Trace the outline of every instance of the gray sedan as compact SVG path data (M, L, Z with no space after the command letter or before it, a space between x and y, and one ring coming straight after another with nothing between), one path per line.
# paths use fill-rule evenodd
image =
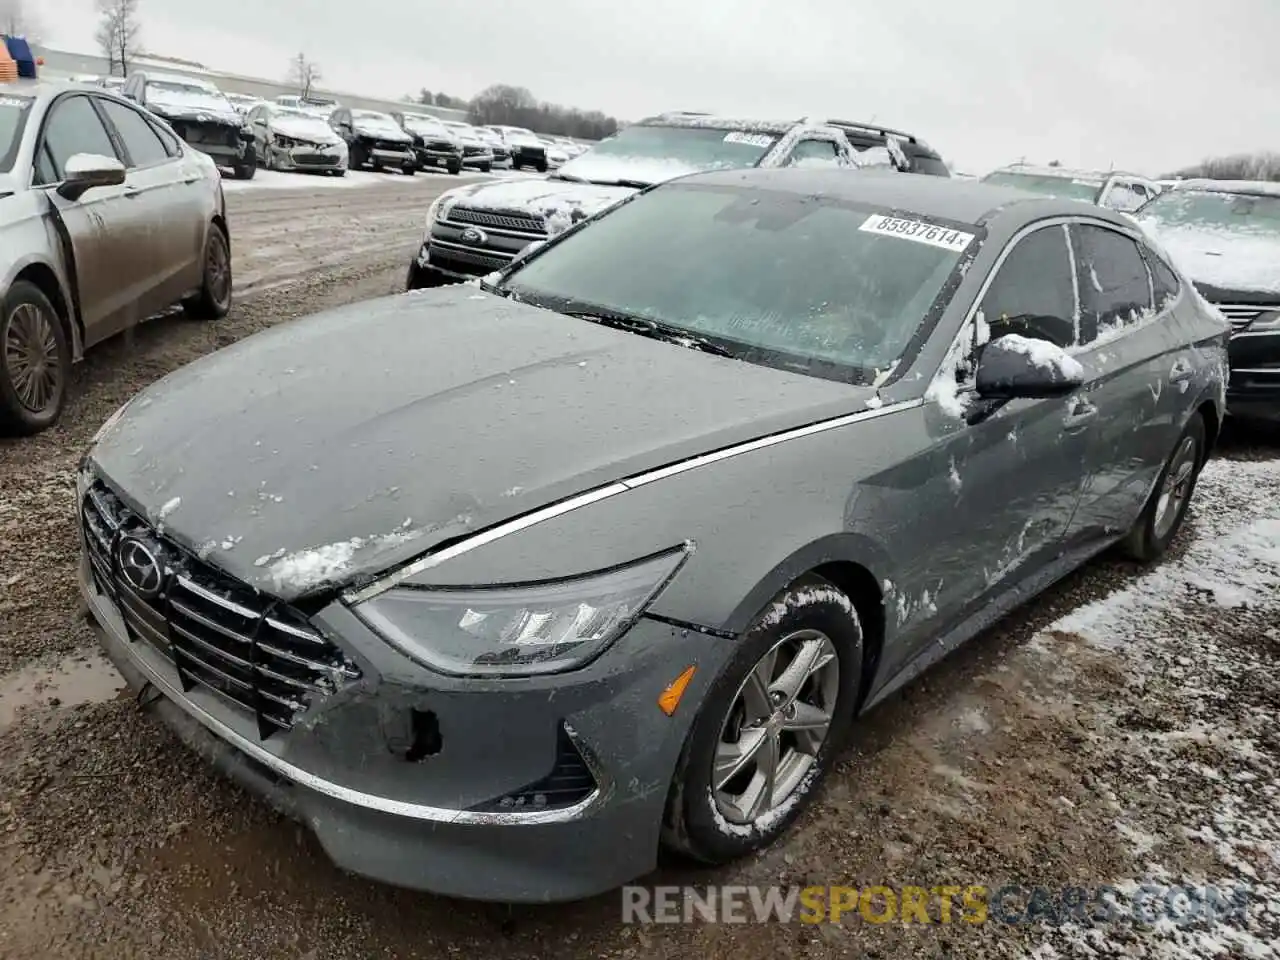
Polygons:
M30 434L55 423L66 400L71 365L86 349L179 301L192 315L211 320L227 314L231 299L231 261L221 181L212 159L184 144L163 121L103 88L31 81L0 86L0 371L0 433Z
M226 772L309 825L341 866L384 881L467 897L516 901L581 898L645 874L662 846L720 864L770 844L791 825L832 767L857 717L1005 613L1115 543L1142 560L1157 560L1177 534L1222 419L1227 327L1129 220L1096 207L955 180L867 172L782 170L697 174L641 193L551 242L488 282L379 299L277 327L199 361L148 389L105 424L80 476L83 590L108 652L134 686L152 686L157 711Z

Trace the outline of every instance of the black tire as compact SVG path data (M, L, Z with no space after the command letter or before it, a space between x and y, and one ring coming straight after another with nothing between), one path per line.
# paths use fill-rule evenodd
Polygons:
M479 165L479 170L484 173L490 173L492 170L492 163L483 163Z
M264 145L261 157L261 167L269 171L274 169L274 163L271 144L268 140ZM255 143L255 156L257 150L256 141Z
M233 167L234 178L242 180L252 180L256 174L257 166L256 151L250 150L247 156L243 157L241 161Z
M1159 559L1168 549L1183 525L1207 451L1207 429L1203 416L1196 412L1181 434L1162 470L1152 493L1141 514L1122 542L1121 550L1132 559L1146 563ZM1165 513L1166 504L1174 511L1171 517ZM1166 496L1177 499L1168 501Z
M662 838L665 847L704 863L721 864L763 848L777 840L802 812L829 771L852 723L862 670L862 629L857 613L847 596L825 579L809 575L780 592L742 635L730 663L714 682L695 719L676 768L668 798ZM749 729L760 730L760 726L741 726L734 735L729 733L740 704L745 706L747 680L770 649L785 647L801 631L812 631L831 641L839 671L826 734L794 788L762 822L732 823L722 814L712 788L713 765L722 735L740 736ZM759 767L750 772L753 782ZM743 767L739 777L752 768Z
M202 320L216 320L226 316L230 309L232 296L232 268L229 241L225 232L216 224L212 224L206 242L201 289L197 294L183 301L183 307L188 316Z
M345 177L347 170L345 169L337 169L339 170L333 171L333 175L337 177Z
M404 175L409 176L414 176L417 168L415 162L406 162L401 168Z
M0 305L0 435L27 436L43 431L57 422L64 407L70 378L71 350L63 322L50 301L40 289L30 282L19 280L13 284ZM19 370L10 368L10 358L20 351L30 359L32 348L40 351L37 394L28 393L27 385L32 382L31 367L24 363L23 391L15 382Z
M548 172L548 164L546 160L542 160L537 163L536 168L538 172L543 173Z
M512 171L520 171L523 167L523 163L520 161L513 158L512 163Z
M349 144L348 167L351 170L358 170L362 168L367 159L364 147L357 142Z

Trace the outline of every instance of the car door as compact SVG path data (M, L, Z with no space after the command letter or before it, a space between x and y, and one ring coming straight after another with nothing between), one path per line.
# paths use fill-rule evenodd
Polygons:
M1057 559L1085 480L1083 465L1092 424L1074 418L1081 397L991 403L976 397L973 374L985 343L1009 333L1050 341L1066 349L1074 345L1077 299L1066 226L1059 222L1036 227L1012 240L980 296L963 337L965 358L958 391L965 411L962 418L937 406L925 415L936 441L923 464L911 466L935 478L919 495L911 530L902 531L903 539L931 545L900 581L889 609L890 622L903 630L901 647L909 659L931 642L939 628L959 621Z
M126 195L132 206L131 214L146 224L145 239L140 249L146 251L145 288L138 296L140 319L167 307L199 284L203 261L202 185L190 178L182 165L180 152L175 156L152 121L138 109L108 97L94 97L95 101L126 155Z
M1078 360L1085 366L1090 382L1089 402L1096 411L1097 428L1086 459L1088 476L1070 536L1075 541L1113 537L1127 530L1139 514L1181 428L1180 410L1192 368L1185 355L1185 339L1171 312L1172 303L1163 297L1158 308L1153 301L1153 281L1136 236L1102 222L1077 222L1071 228L1081 303Z
M138 299L145 291L149 265L137 252L147 246L146 226L127 184L91 189L73 201L56 192L69 159L78 154L99 155L124 161L88 94L63 95L53 104L41 130L37 147L33 185L46 190L55 214L74 255L76 290L84 323L86 346L116 333L136 317Z

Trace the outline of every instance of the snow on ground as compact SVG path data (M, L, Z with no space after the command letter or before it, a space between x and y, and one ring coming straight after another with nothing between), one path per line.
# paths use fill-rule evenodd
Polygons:
M409 177L394 172L350 171L343 177L337 177L305 173L271 171L259 169L252 180L239 180L224 176L222 181L224 190L229 193L269 190L359 189L392 183L400 186L418 184L428 187L447 182L448 187L480 179L525 179L534 175L524 172L498 171L488 174L468 171L457 177L448 175L425 172Z
M1115 818L1116 842L1130 848L1137 874L1095 879L1115 887L1121 912L1134 911L1144 887L1215 887L1227 898L1243 891L1248 903L1242 913L1209 920L1183 905L1179 915L1108 924L1069 923L1047 929L1028 955L1033 960L1117 956L1175 960L1194 957L1280 958L1280 685L1276 671L1280 639L1280 462L1215 461L1204 470L1195 502L1195 530L1183 534L1184 549L1121 590L1064 616L1032 640L1027 652L1049 669L1072 671L1090 656L1109 660L1129 677L1130 697L1084 705L1097 722L1091 750L1102 755ZM1196 611L1222 624L1213 636L1195 627Z

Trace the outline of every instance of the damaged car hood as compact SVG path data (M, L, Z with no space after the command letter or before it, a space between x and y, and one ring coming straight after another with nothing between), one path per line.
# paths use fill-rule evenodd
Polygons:
M538 179L479 183L451 190L446 202L473 209L497 212L535 214L543 219L548 233L554 235L634 194L636 190L626 187L603 186L555 179Z
M181 368L140 393L103 433L90 454L89 467L167 536L249 584L286 600L364 579L448 541L594 487L759 436L864 408L872 390L758 366L578 320L461 286L373 300L278 326Z
M336 144L340 139L324 120L317 118L287 117L276 117L271 122L271 129L288 137L323 144Z
M1160 226L1148 220L1141 222L1194 282L1222 290L1274 294L1280 294L1280 236L1264 231L1246 231L1216 230L1182 226Z
M206 119L239 126L243 123L243 118L234 109L229 102L216 95L209 94L182 93L175 91L151 88L147 89L148 107L165 116L180 119Z

